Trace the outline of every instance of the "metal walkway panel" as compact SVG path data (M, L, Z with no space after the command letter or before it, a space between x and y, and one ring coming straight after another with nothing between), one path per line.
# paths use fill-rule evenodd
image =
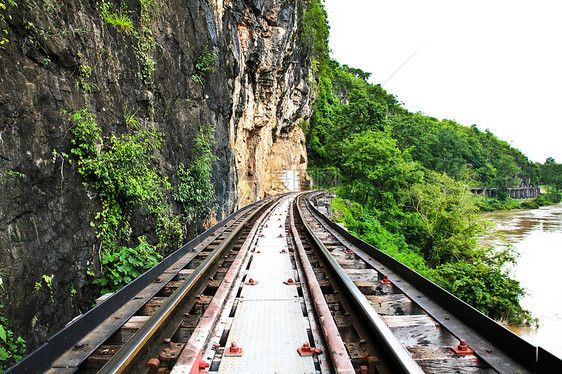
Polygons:
M274 212L270 219L262 227L261 235L256 244L251 263L246 275L246 280L253 279L259 283L255 285L244 285L240 294L239 303L234 316L226 345L228 349L233 341L244 350L241 357L222 357L218 373L254 373L259 374L270 373L287 374L316 373L313 357L301 357L296 349L309 341L307 330L309 324L307 318L303 316L301 302L295 285L289 285L282 283L295 276L287 246L284 224L287 214L288 201L286 199Z
M299 300L264 300L258 301L240 300L231 328L226 347L230 347L233 341L244 350L241 357L222 357L218 373L247 374L251 373L262 374L266 373L289 374L316 374L313 357L301 357L297 350L303 343L308 341L306 320L303 316Z
M245 285L242 289L240 296L241 298L255 300L267 300L278 299L290 300L298 297L297 291L295 285L289 285L282 283L295 276L290 260L289 253L279 253L284 248L283 246L272 248L262 248L261 253L254 253L252 261L246 277L247 280L251 278L259 282L257 285Z

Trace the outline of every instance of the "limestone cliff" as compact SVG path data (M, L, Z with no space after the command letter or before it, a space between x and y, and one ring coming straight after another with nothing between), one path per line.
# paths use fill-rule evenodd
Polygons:
M126 132L126 117L132 115L145 125L153 126L164 135L154 168L173 184L177 181L177 168L180 163L190 163L195 136L201 126L212 124L217 142L212 152L220 159L212 166L218 204L218 218L249 202L286 189L277 176L292 171L305 172L307 163L303 134L297 124L309 119L314 98L308 83L311 79L310 63L299 43L299 22L302 11L299 0L112 0L29 0L7 7L2 27L8 40L0 50L0 267L5 290L1 292L0 301L13 329L34 347L88 306L90 297L87 269L95 259L99 240L90 224L100 204L99 199L84 187L74 164L57 155L53 160L53 151L69 153L72 125L63 113L86 108L96 115L105 135ZM212 70L199 82L193 80L198 59L207 49L216 55ZM100 13L103 6L130 17L134 30L106 22ZM53 276L52 294L33 287L44 275ZM139 218L139 231L150 231Z

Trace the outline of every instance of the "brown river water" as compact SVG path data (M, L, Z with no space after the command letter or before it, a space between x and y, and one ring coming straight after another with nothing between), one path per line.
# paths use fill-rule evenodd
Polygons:
M505 234L505 241L514 246L520 254L516 264L511 273L518 280L528 293L521 301L523 307L531 312L533 316L539 319L539 327L510 327L511 330L534 345L538 345L557 356L562 358L562 283L559 276L562 275L562 203L558 205L531 210L522 210L504 211L483 213L483 217L496 223L496 230ZM501 245L496 240L495 245Z

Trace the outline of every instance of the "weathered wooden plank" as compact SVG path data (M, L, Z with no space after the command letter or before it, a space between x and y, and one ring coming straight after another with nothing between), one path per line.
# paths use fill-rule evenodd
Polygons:
M398 291L390 284L381 284L377 280L376 282L370 281L355 281L354 283L364 295L384 295L393 294Z
M333 256L346 254L345 253L347 252L348 248L342 245L326 245L326 248L330 251Z
M426 346L451 346L458 345L458 340L446 330L441 328L432 318L427 315L407 315L403 316L382 316L383 319L400 342L402 344L407 347Z
M405 326L407 327L391 328L391 330L401 344L408 347L413 346L454 346L458 345L458 339L445 330L435 326Z
M174 281L184 281L193 273L195 269L183 269L179 271L177 275L174 279Z
M355 269L345 269L345 272L352 281L366 281L377 282L378 284L378 272L372 269L357 269L353 268Z
M444 373L448 372L457 373L494 373L495 371L490 368L488 364L481 360L476 355L463 356L459 356L452 352L451 347L426 347L420 346L418 347L408 347L408 351L412 354L412 356L423 369L427 373Z
M377 312L382 315L401 315L424 314L419 307L410 300L409 298L402 294L392 294L388 295L383 295L379 296L375 295L367 295L366 297Z
M426 326L430 326L434 327L438 326L437 322L433 320L430 316L426 315L403 315L399 316L384 316L382 317L386 324L391 328L411 327Z
M102 345L91 355L89 356L84 365L84 370L87 372L96 372L100 370L115 354L121 347L120 345Z
M433 374L452 373L471 374L478 373L485 374L496 372L476 356L472 355L468 356L458 356L453 353L449 347L408 347L408 350L426 374L429 373Z
M133 334L149 320L150 316L133 316L117 331L113 335L109 340L110 344L123 344L131 338Z
M340 255L336 260L340 266L344 269L365 269L369 268L369 265L360 259L346 258L341 257ZM348 257L353 257L350 255L345 255Z
M141 310L140 309L139 315L148 316L155 314L162 304L170 298L167 297L153 297L152 299L145 304Z

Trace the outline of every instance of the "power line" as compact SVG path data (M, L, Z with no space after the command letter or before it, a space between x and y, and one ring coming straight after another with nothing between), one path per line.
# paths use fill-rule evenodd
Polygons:
M384 86L404 65L421 49L419 48L411 54L393 73L386 79L382 85Z

